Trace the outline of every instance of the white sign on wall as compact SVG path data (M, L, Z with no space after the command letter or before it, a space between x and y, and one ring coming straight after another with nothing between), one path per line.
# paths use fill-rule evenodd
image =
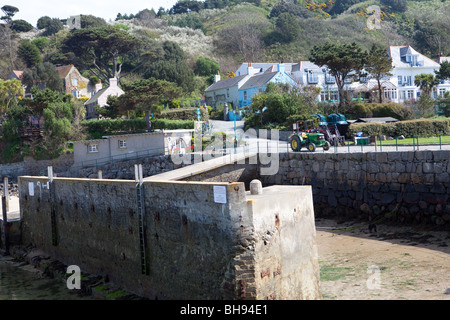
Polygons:
M34 196L34 184L33 182L29 182L28 185L29 190L29 194L30 196Z
M224 204L227 203L226 194L226 187L224 186L214 186L214 202L216 203L220 203Z

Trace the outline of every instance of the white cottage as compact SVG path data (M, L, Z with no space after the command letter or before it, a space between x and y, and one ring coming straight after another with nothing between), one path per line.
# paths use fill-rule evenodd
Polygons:
M105 88L102 88L102 84L100 80L98 84L96 84L95 88L95 92L93 96L89 100L85 102L86 114L86 119L96 118L97 116L95 109L96 106L103 107L107 104L107 100L109 96L119 96L125 93L118 85L118 81L117 78L110 78L109 81L109 86Z

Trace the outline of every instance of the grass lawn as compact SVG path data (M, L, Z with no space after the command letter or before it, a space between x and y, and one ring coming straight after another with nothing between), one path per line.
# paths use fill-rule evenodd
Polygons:
M442 137L436 136L438 137L427 137L411 138L388 140L381 141L381 146L382 145L396 145L396 143L399 145L415 145L419 144L419 146L422 145L427 145L434 144L439 145L440 143L443 144L450 144L450 136L440 136ZM377 145L379 145L380 144L380 140L377 139Z

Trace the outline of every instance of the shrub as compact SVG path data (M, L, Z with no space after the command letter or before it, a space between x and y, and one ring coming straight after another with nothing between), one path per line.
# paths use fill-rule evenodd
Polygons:
M374 135L377 136L382 135L393 136L393 137L402 135L406 137L419 136L423 137L428 136L433 136L449 134L450 132L450 128L449 121L445 119L419 119L415 120L400 121L393 123L387 123L383 124L379 123L355 123L350 125L349 130L349 134L354 135L358 132L362 132L366 135L370 136Z
M347 117L356 119L359 118L385 117L392 117L398 119L399 121L412 119L413 115L413 110L408 106L396 103L355 103L346 114Z
M157 115L156 114L156 118L161 118L173 120L197 120L197 108L183 108L177 109L179 108L175 109L170 109L162 111L161 114ZM209 118L208 112L205 108L201 107L202 108L199 108L201 112L201 121L207 121Z

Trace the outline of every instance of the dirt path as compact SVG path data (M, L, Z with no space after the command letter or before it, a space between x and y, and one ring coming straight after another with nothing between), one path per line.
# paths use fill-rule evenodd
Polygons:
M450 232L440 232L419 230L408 227L394 227L383 225L377 225L377 232L369 233L367 225L355 223L339 224L332 220L318 219L316 223L317 233L317 240L321 273L321 291L324 300L346 300L450 300Z

